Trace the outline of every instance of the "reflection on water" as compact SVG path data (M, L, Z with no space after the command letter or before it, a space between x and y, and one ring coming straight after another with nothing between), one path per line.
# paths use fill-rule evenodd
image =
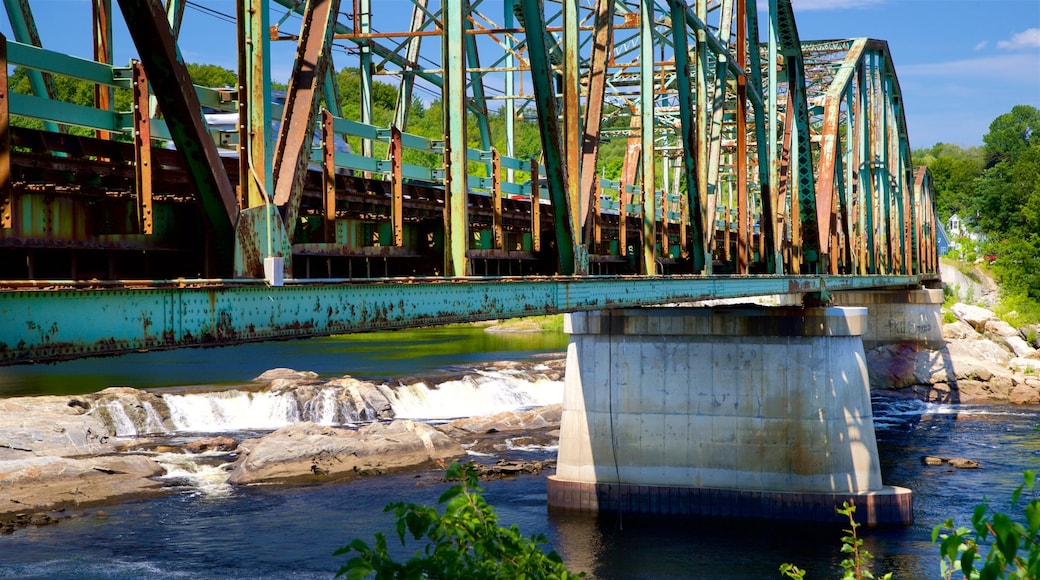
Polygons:
M129 354L113 357L82 359L50 364L0 367L0 397L45 394L78 394L94 392L112 386L147 388L195 385L228 385L241 384L269 369L281 367L313 371L326 378L348 374L360 378L388 378L450 370L454 365L503 360L520 360L538 353L566 350L567 336L561 333L509 333L487 332L480 326L460 325L455 326L331 336L308 339L245 344L228 347L186 349Z

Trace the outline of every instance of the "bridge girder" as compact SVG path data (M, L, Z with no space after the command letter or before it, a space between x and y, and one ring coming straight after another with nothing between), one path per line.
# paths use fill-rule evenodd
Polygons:
M915 181L899 86L887 44L876 40L800 41L790 0L770 0L768 43L760 45L755 0L643 0L637 5L609 0L509 0L499 17L466 0L413 0L410 21L377 3L359 2L340 12L333 1L252 0L257 10L286 7L303 20L298 35L284 16L274 27L240 26L239 47L287 44L297 56L284 113L266 103L273 78L256 61L242 56L238 91L177 90L164 70L178 70L177 31L198 21L182 22L183 4L150 2L145 25L127 17L163 115L152 119L150 140L172 139L182 151L202 151L192 187L200 194L212 235L206 260L181 259L168 276L232 270L226 250L238 235L239 276L261 276L257 255L283 255L288 277L316 277L311 266L324 260L325 277L382 258L388 272L464 276L489 273L504 264L532 273L748 273L915 274L934 264L928 180ZM143 268L119 263L127 249L197 254L199 225L183 228L189 213L173 204L178 194L154 182L157 219L151 236L113 226L100 238L96 216L41 230L49 204L32 188L20 150L39 142L69 148L48 158L52 174L66 170L78 149L103 147L78 137L62 140L32 132L17 134L0 247L30 266L8 267L8 280L39 275L32 263L39 249L96 248L129 277L141 277ZM73 67L67 56L8 41L10 63L39 75L62 75L94 83L101 95L129 87L129 76L111 64L110 19L101 0L85 30L99 31L89 66ZM8 103L12 115L62 126L90 128L117 140L135 130L129 116L99 98L95 106L72 105L52 96L30 96L13 87ZM205 141L200 105L249 115L235 136L243 160L229 181L226 164ZM419 136L407 133L408 94L418 88L441 103L443 134ZM393 128L373 126L374 78L381 76L401 81ZM358 67L362 87L359 95L335 95L333 54L341 42L349 43L346 68ZM542 147L518 150L516 132L529 112L538 118ZM347 136L363 154L311 146L311 134L330 142ZM104 186L108 214L121 211L117 197L136 186ZM335 163L316 194L308 165ZM410 202L409 186L444 191L426 204ZM273 117L284 116L277 147L262 146ZM322 98L335 120L324 133L314 127ZM604 154L605 142L614 137L629 137L627 152ZM11 7L33 22L29 0L4 0ZM524 180L540 165L549 193L536 196L541 182ZM261 246L264 235L277 241L243 259L243 246ZM77 212L86 206L78 192L65 194ZM64 278L79 277L73 255ZM357 120L343 117L345 110L361 111ZM433 163L416 166L415 152ZM195 125L187 141L181 128ZM541 228L552 229L543 246ZM282 211L259 208L274 202ZM308 82L297 78L306 65Z

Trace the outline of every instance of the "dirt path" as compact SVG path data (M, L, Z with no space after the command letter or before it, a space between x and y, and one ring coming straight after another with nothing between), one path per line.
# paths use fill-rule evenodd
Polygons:
M944 260L940 264L940 270L942 281L949 286L957 286L959 301L986 306L994 306L998 300L999 289L994 280L987 275L981 268L975 266L961 265L966 268L970 267L969 274L963 272L955 265Z

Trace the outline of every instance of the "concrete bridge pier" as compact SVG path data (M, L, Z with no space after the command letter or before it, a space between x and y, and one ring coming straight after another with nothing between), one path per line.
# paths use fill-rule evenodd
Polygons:
M857 504L856 520L867 525L911 523L912 493L907 489L882 485L861 336L868 315L865 308L671 307L603 311L567 314L566 330L570 334L557 473L548 480L549 509L833 522L842 521L835 511L845 500Z
M868 309L867 323L862 338L864 349L870 349L887 344L912 343L924 348L939 349L946 345L942 333L942 313L943 291L939 289L901 289L865 290L836 292L831 294L831 304L835 306L864 307Z

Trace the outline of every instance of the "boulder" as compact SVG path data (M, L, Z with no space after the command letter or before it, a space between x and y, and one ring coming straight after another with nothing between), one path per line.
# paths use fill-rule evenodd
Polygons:
M954 322L943 325L942 334L943 338L950 340L955 340L978 339L983 337L970 325L962 320L957 320Z
M293 369L285 368L275 368L266 371L252 380L255 382L271 382L277 379L296 380L312 379L318 377L317 373L310 371L297 371Z
M1027 358L1032 357L1037 353L1037 349L1033 348L1026 340L1018 336L1012 336L1004 338L1010 350L1014 353L1016 357Z
M376 423L356 431L348 429L330 427L304 422L284 427L256 441L244 441L238 448L243 454L230 475L229 482L233 484L246 484L269 481L298 481L356 474L380 473L462 455L463 451L460 445L429 425L406 420L398 420L388 424Z
M1035 388L1025 384L1019 384L1010 391L1008 399L1009 403L1016 404L1029 404L1031 405L1040 403L1040 392Z
M986 321L996 318L994 313L990 310L975 306L960 303L956 303L950 309L956 317L972 326L977 332L983 332Z
M453 436L479 434L507 431L532 430L558 427L560 423L562 414L562 404L556 404L518 412L505 412L492 415L459 419L437 427L440 431Z
M1008 323L999 319L996 318L985 321L983 328L983 333L992 336L1011 337L1013 336L1022 338L1019 330Z
M947 349L951 357L955 360L964 358L968 358L1000 365L1006 365L1012 357L1011 353L1006 349L990 340L986 339L979 340L957 341L952 341L947 345Z
M21 459L0 461L0 516L27 512L93 505L116 499L160 492L162 484L151 478L164 474L164 469L150 458L138 455L124 455L78 459L59 457L29 457Z
M234 451L237 446L237 442L233 438L223 436L208 438L196 440L184 445L183 450L195 454L211 451L227 452Z
M951 458L946 461L951 466L960 469L979 469L980 465L977 461L965 458Z
M1040 374L1040 360L1033 358L1016 357L1010 360L1008 364L1011 368L1025 373L1034 374Z

